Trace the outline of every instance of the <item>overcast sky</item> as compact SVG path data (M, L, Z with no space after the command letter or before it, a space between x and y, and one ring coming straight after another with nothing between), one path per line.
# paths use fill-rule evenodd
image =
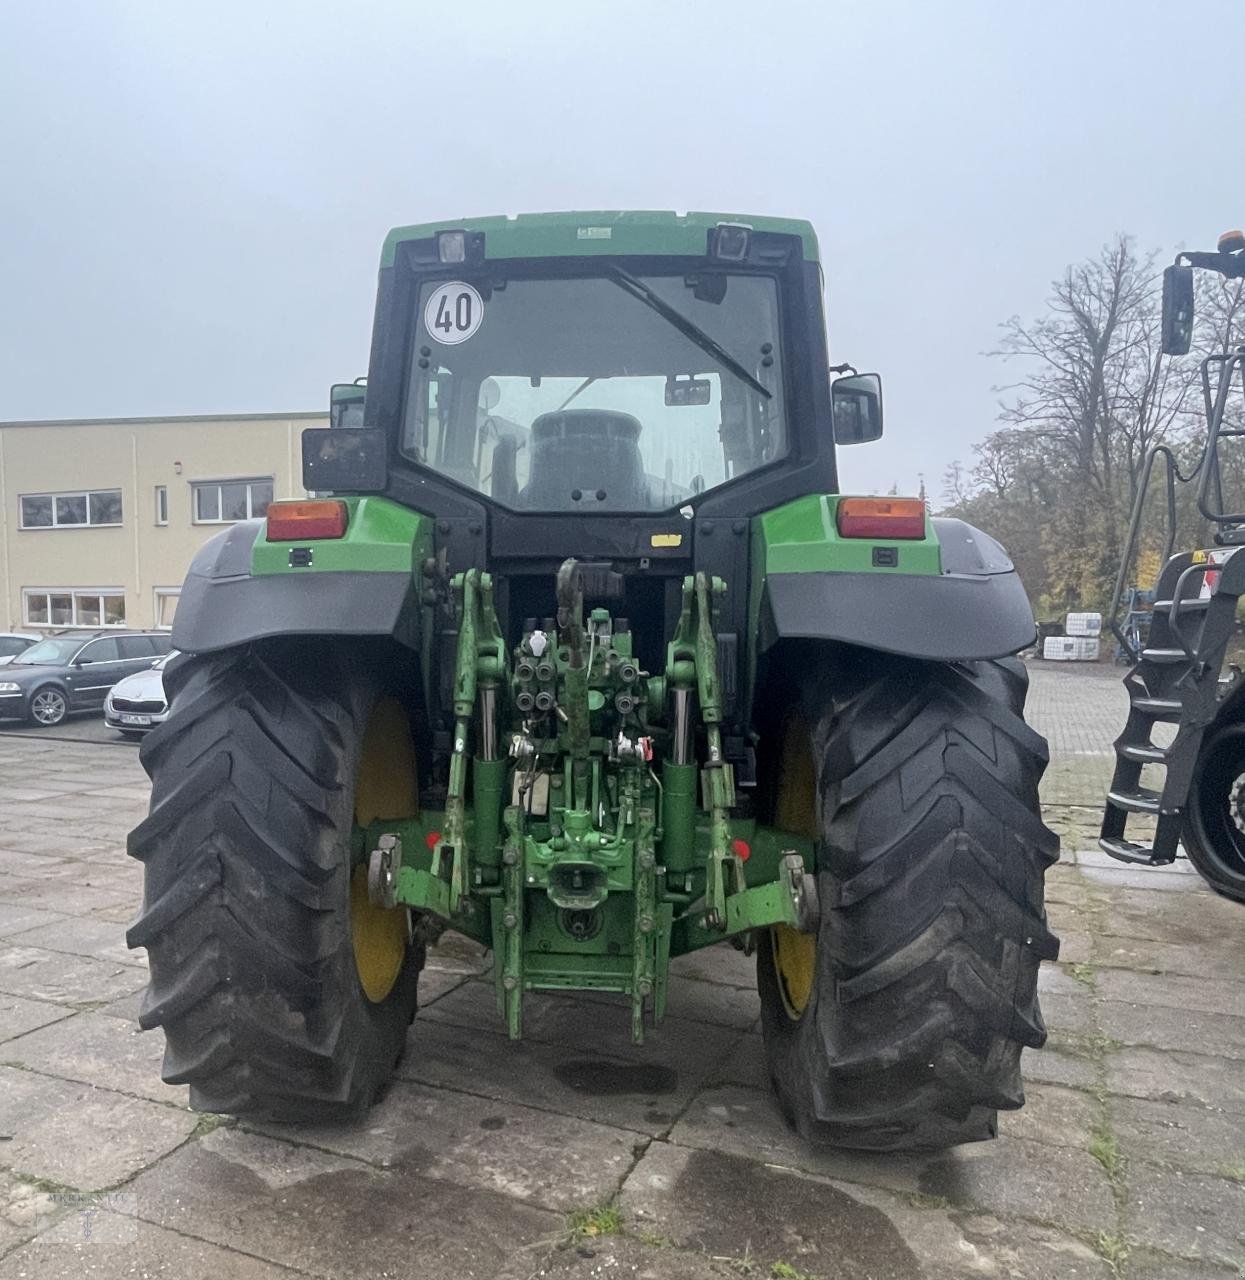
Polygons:
M240 0L0 0L0 419L321 409L330 383L365 373L378 251L389 226L465 215L575 208L706 209L809 217L823 244L832 355L884 374L886 439L842 454L843 488L913 490L922 472L936 498L944 468L992 428L1002 367L985 356L1006 316L1034 313L1059 270L1123 229L1151 248L1211 247L1218 232L1245 219L1239 128L1245 109L1239 2L805 3L411 0L407 3Z

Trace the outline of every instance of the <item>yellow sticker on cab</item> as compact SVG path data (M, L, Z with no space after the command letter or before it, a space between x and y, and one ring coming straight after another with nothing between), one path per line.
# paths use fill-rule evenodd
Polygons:
M682 545L683 537L682 533L653 533L650 539L650 545L654 548L676 548Z

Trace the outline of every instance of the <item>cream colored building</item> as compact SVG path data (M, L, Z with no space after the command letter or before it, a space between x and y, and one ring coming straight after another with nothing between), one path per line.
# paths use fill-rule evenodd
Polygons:
M325 414L294 413L0 423L0 630L45 631L66 626L170 627L186 568L202 541L237 519L262 514L269 498L302 497L300 435L306 427L328 425Z

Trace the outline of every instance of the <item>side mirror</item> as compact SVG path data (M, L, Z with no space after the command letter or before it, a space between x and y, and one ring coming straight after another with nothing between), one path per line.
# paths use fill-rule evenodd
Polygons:
M367 387L354 383L350 384L333 384L330 393L330 429L345 428L362 428L364 419L364 405Z
M307 428L302 435L303 486L309 493L382 493L387 485L387 433L381 428Z
M1195 312L1193 268L1187 265L1169 265L1163 274L1161 336L1162 352L1171 355L1185 355L1190 350Z
M831 387L833 432L836 443L842 445L865 443L879 439L883 432L881 380L879 374L869 373L841 377L835 380Z

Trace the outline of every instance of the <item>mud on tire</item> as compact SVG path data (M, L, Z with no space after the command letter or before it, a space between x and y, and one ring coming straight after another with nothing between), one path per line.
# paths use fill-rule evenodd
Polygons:
M1018 660L943 665L859 653L842 658L796 692L812 766L822 919L815 947L812 992L798 1016L790 1007L768 937L758 943L758 975L768 1069L781 1106L791 1123L811 1142L877 1150L933 1148L995 1136L997 1110L1021 1106L1020 1050L1041 1045L1047 1036L1036 999L1039 961L1057 957L1059 943L1047 927L1043 902L1043 872L1058 856L1058 840L1039 818L1038 782L1047 761L1046 743L1021 718L1028 678Z
M366 659L324 642L272 641L205 656L181 655L165 671L171 717L146 738L139 755L153 783L150 815L130 835L129 852L146 866L143 910L128 934L129 945L147 947L151 977L138 1020L144 1028L162 1027L166 1037L163 1079L189 1085L192 1106L209 1111L289 1120L354 1116L374 1101L399 1057L415 1007L422 948L408 945L389 994L373 1003L362 989L352 944L350 843L356 775L367 718L384 685Z

